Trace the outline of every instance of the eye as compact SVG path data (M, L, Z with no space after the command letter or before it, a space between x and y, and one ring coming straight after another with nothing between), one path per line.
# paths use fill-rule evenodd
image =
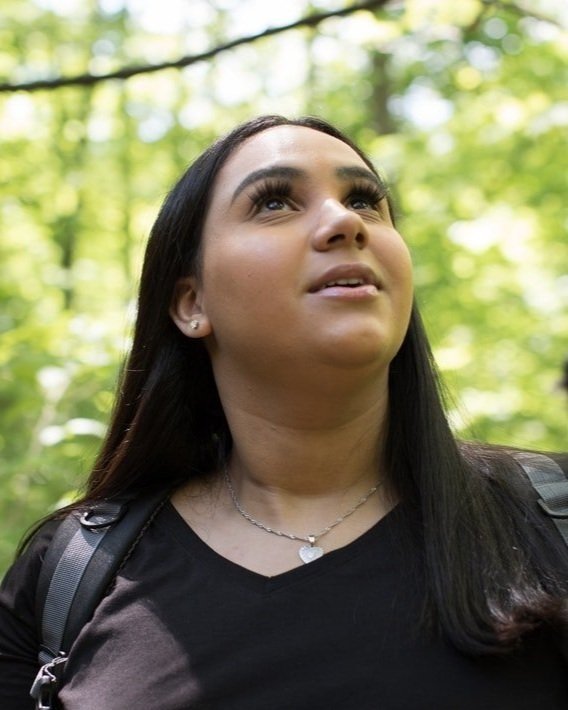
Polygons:
M367 198L359 196L350 199L350 205L352 208L357 210L374 208L374 204L370 202Z
M290 200L292 189L290 183L283 181L270 181L270 180L257 185L254 190L249 196L250 199L256 212L275 212L285 210L291 206Z
M354 185L347 199L348 206L355 210L362 211L373 211L382 212L381 206L381 202L386 195L385 191L374 185L370 184Z
M264 200L261 204L266 210L270 211L274 211L284 209L286 205L285 201L280 198L276 197L272 197Z

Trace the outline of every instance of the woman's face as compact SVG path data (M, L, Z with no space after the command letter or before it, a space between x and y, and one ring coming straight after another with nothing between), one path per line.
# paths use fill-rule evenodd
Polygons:
M224 362L238 368L267 373L305 363L351 367L388 364L398 350L407 329L412 301L411 265L407 247L391 222L383 185L348 145L326 134L305 127L281 126L268 129L246 140L227 161L217 177L203 233L202 267L199 279L191 279L192 314L200 319L200 329L188 335L207 336L207 345L214 364Z

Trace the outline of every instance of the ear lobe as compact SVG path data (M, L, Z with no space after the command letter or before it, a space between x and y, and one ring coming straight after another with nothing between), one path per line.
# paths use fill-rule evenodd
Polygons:
M169 312L172 319L181 332L188 337L197 338L201 338L209 335L212 331L209 319L203 311L201 304L200 291L195 277L185 277L177 281Z

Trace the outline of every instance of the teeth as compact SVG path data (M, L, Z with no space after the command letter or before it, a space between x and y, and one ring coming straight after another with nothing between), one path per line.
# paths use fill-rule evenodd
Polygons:
M324 287L339 286L352 286L363 285L363 280L359 278L346 278L344 279L340 279L333 281L328 282L324 284Z

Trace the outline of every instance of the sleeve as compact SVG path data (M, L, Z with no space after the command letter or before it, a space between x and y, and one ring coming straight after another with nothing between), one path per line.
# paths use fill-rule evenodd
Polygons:
M35 703L29 695L31 686L39 669L38 654L39 643L36 622L35 600L37 583L43 558L57 526L57 522L53 521L43 525L28 547L7 572L0 586L0 709L5 710L33 710Z

